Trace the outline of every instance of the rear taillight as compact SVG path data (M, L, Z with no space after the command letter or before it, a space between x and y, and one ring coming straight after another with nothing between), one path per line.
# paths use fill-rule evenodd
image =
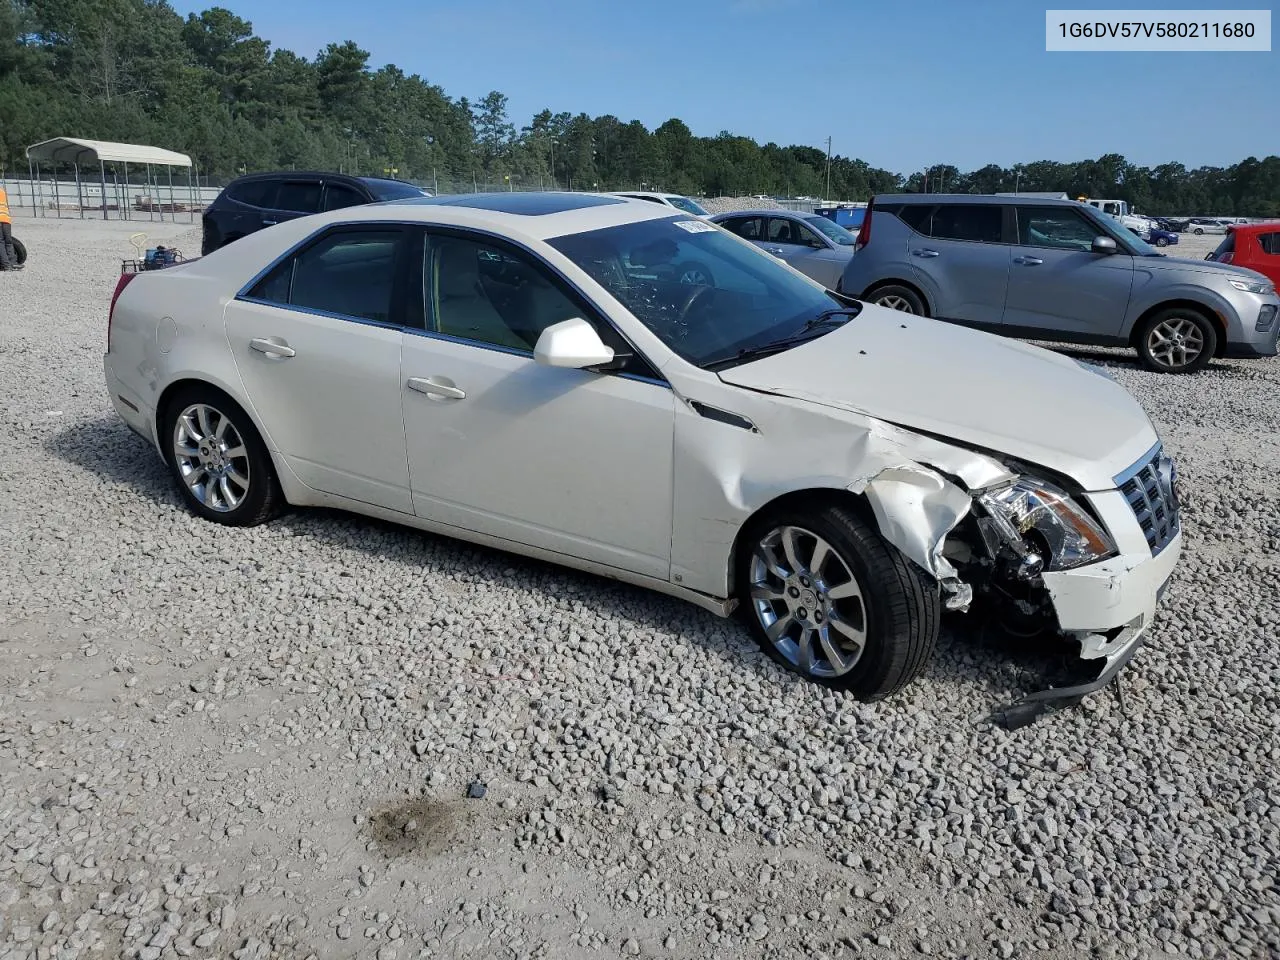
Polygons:
M119 277L110 302L108 321L107 340L107 350L110 351L110 343L111 327L114 315L114 310L119 297L129 282L138 275L135 273L122 273Z
M1229 264L1233 262L1233 253L1229 252L1225 252L1215 257L1215 260L1220 263Z
M855 240L855 252L864 248L869 242L871 231L871 224L874 201L874 196L868 204L861 224Z

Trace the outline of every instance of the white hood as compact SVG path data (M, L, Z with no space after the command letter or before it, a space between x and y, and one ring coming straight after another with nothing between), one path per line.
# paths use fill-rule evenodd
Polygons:
M1113 480L1156 443L1158 436L1142 408L1122 387L1061 355L1002 337L866 304L859 315L832 332L787 351L720 371L719 376L727 383L859 413L1001 453L1066 474L1090 491L1114 488Z

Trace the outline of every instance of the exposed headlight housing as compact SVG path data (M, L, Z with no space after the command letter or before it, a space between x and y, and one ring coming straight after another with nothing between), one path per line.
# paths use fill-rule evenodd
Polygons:
M1275 286L1271 282L1260 280L1256 281L1244 278L1228 278L1228 283L1233 287L1238 290L1260 295L1269 295L1275 293Z
M1073 501L1069 495L1054 485L1031 476L1023 476L1011 483L981 492L976 498L1012 544L1020 544L1040 557L1049 571L1070 569L1107 558L1116 552L1115 544L1105 530Z

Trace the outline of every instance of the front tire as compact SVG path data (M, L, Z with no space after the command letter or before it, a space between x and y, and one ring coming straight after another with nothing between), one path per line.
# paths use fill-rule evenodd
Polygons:
M908 313L921 316L926 315L926 310L923 302L918 294L910 288L902 285L892 284L877 288L866 298L873 304Z
M1163 237L1158 237L1155 242L1155 245L1159 247L1164 247L1168 246L1169 242L1167 238Z
M1142 362L1148 369L1162 373L1190 373L1202 369L1216 353L1218 335L1214 324L1201 313L1185 307L1172 307L1155 313L1140 327L1137 343L1137 351Z
M207 385L195 385L179 390L166 406L161 435L166 459L188 508L204 519L230 526L255 526L276 517L285 503L267 448L244 410L224 392Z
M927 666L936 648L942 605L939 591L933 580L847 508L831 505L815 509L786 509L770 514L747 530L737 561L736 580L742 614L761 648L780 665L818 683L850 692L860 700L875 701L900 691Z
M23 243L15 237L11 237L17 265L21 266L26 264L27 257L27 249Z

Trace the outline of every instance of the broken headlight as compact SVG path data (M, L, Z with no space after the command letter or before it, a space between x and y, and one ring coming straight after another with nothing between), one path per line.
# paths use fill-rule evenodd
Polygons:
M976 497L1012 545L1039 556L1045 570L1065 570L1098 561L1112 555L1116 548L1107 532L1074 502L1068 494L1051 484L1030 476L1024 476L1010 484L982 492Z

